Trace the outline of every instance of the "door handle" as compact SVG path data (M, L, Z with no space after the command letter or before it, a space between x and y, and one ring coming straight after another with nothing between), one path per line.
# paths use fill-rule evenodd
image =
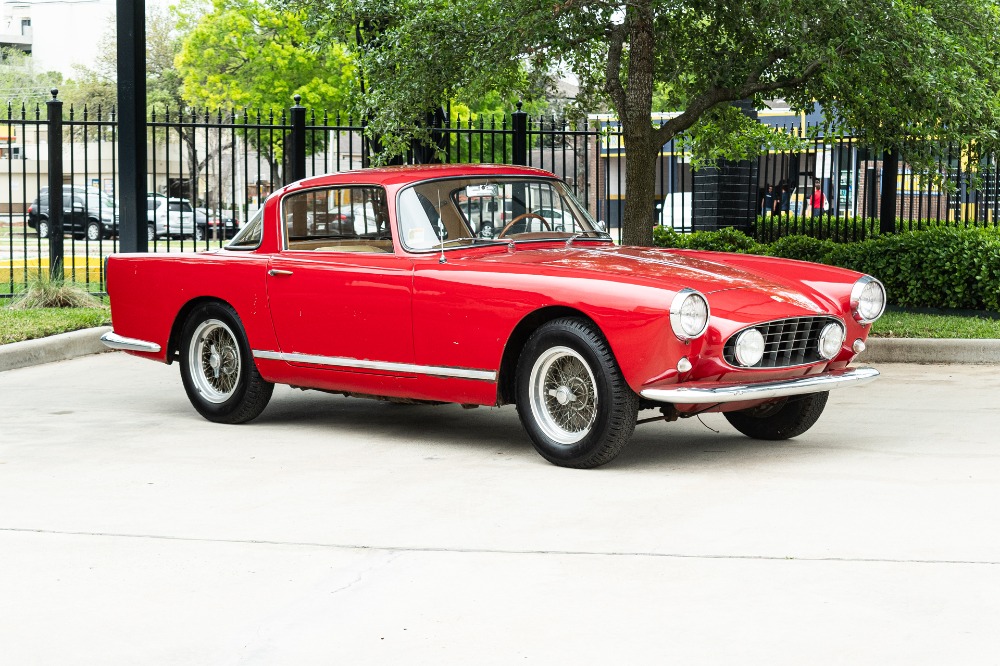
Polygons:
M273 276L283 276L292 275L294 272L287 270L275 269L271 269L268 271L268 275Z

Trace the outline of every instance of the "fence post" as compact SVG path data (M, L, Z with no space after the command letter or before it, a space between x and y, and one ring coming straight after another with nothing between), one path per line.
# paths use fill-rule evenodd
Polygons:
M306 178L306 160L305 147L306 143L305 128L306 108L300 105L301 96L297 94L292 97L295 103L290 109L291 133L291 158L289 164L290 172L286 184Z
M897 179L899 171L899 152L897 148L883 150L882 184L880 204L880 217L879 228L881 234L890 234L895 232L897 205Z
M527 157L527 113L522 110L522 102L518 101L516 105L517 109L512 115L512 164L525 166L528 164Z
M51 280L61 280L63 276L62 268L64 255L63 234L63 167L62 163L63 151L63 142L62 101L57 99L58 89L51 89L52 99L47 101L48 178L49 218L49 274Z
M117 36L117 94L118 148L119 247L122 252L148 252L147 227L148 222L147 201L147 124L145 3L128 0L117 0L116 7ZM155 191L155 184L150 190Z

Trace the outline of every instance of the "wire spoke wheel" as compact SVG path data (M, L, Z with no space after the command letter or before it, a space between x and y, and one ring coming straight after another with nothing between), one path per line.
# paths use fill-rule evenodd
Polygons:
M195 331L189 349L188 362L194 386L204 399L215 404L224 402L232 396L239 384L242 372L242 366L239 346L233 331L223 322L217 319L209 319L202 322Z
M561 444L573 444L581 440L590 432L598 413L598 399L596 383L592 370L580 354L569 347L559 346L549 349L537 359L531 371L530 382L531 407L541 429L552 439Z

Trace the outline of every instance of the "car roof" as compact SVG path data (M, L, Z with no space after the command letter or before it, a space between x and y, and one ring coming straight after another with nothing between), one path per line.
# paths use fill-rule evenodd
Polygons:
M397 185L439 178L502 176L506 177L513 176L555 178L556 176L550 172L531 167L494 164L440 164L436 165L414 165L381 167L334 173L308 178L289 185L284 190L344 184Z

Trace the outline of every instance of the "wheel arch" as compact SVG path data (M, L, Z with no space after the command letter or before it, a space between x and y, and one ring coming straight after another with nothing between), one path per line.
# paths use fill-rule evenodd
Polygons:
M603 336L603 332L594 320L582 311L568 306L547 306L534 311L523 317L513 330L504 348L498 376L498 405L515 403L516 392L516 372L519 358L528 340L537 329L552 320L567 317L579 318L587 322Z
M167 346L166 363L170 364L180 355L181 333L188 317L193 310L201 305L209 303L218 303L228 306L236 311L232 304L221 298L209 296L202 296L190 300L181 307L172 324Z

